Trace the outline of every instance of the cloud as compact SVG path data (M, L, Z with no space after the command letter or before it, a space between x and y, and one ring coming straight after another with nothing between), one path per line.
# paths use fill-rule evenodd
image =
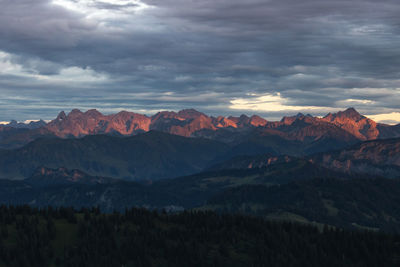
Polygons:
M257 112L285 112L306 111L308 112L326 110L326 107L320 106L295 106L288 104L288 99L283 98L280 93L274 94L263 94L265 95L250 94L248 98L238 98L231 101L230 109L249 110Z
M71 84L79 84L80 87L85 83L98 83L107 81L106 75L97 73L90 68L70 67L66 67L58 66L50 62L43 62L39 60L30 60L26 61L24 66L18 63L18 59L14 59L13 55L2 51L0 51L0 76L11 76L43 82L50 83L56 83L63 84L68 83L71 87ZM47 65L51 67L55 67L57 71L49 72L43 75L43 66L46 70Z
M258 0L211 0L197 1L175 0L21 0L0 0L0 92L3 97L0 108L0 120L18 119L23 120L32 114L49 119L59 109L74 107L92 107L112 111L124 108L151 112L160 109L178 109L184 107L193 107L216 114L260 112L264 116L278 117L291 110L296 111L304 108L313 111L316 115L352 106L369 114L387 114L399 111L400 58L399 5L395 0L376 1L364 0L345 1L293 0L270 1ZM262 96L272 98L272 110L264 107ZM17 102L12 96L22 96ZM257 94L252 99L248 94ZM170 97L164 94L172 91Z
M399 124L400 122L400 112L391 112L393 113L381 114L371 115L367 115L367 117L378 122L390 124Z

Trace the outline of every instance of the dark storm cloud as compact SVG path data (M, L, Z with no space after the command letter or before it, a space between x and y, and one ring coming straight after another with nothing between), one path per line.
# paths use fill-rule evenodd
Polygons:
M238 99L256 101L260 96L280 94L283 106L303 106L306 112L308 106L320 107L312 111L319 115L333 109L353 106L369 114L399 111L400 48L400 4L396 1L374 1L360 0L348 1L292 0L270 1L207 0L201 1L173 0L117 1L63 0L63 4L42 0L22 0L18 1L0 0L0 52L0 66L9 71L0 71L0 91L4 97L0 107L0 120L11 119L9 109L16 115L12 118L25 119L27 114L49 118L59 109L96 107L105 111L120 109L142 110L150 112L161 109L178 109L191 106L213 114L257 113L276 118L289 111L268 111L268 104L258 110L229 109L232 100ZM142 9L144 3L150 7ZM14 96L20 96L17 102Z

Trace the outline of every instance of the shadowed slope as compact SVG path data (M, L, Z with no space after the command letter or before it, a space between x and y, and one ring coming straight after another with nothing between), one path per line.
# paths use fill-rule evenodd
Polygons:
M81 139L39 139L20 149L7 151L0 151L0 178L22 178L30 176L35 169L42 166L54 168L65 167L71 169L79 169L94 175L122 178L130 180L158 179L189 174L200 171L210 163L215 157L226 149L226 145L215 141L203 139L186 138L159 132L152 131L145 134L124 138L100 135L88 136Z

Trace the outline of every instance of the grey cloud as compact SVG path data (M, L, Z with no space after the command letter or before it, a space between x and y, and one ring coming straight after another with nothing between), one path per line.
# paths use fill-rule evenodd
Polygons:
M247 93L270 93L281 92L291 105L309 105L336 108L347 99L374 99L373 112L381 110L399 110L398 99L400 52L399 16L400 6L396 1L372 1L364 0L344 1L294 0L268 1L210 0L198 1L176 0L143 0L154 7L138 13L125 11L136 4L118 5L110 3L96 3L92 7L104 10L117 11L125 16L102 23L43 0L24 0L18 1L0 0L0 50L14 54L13 62L42 75L57 75L65 67L74 66L91 69L109 76L110 80L102 84L84 85L80 88L67 84L54 86L22 77L0 76L0 92L9 95L14 94L39 99L44 103L62 103L62 99L69 99L68 107L74 104L78 107L98 105L108 109L128 106L117 104L124 101L123 94L150 92L154 94L154 99L130 98L129 102L133 109L177 109L191 106L214 113L247 112L227 110L231 99L245 98ZM193 101L182 98L166 99L161 96L166 92L173 92L177 95L193 96ZM205 94L209 92L218 93L214 100L204 99L195 100L197 94ZM35 102L26 105L44 115L48 112ZM8 118L3 111L11 108L13 101L0 107L1 120ZM90 97L95 92L105 100L95 100ZM264 115L279 116L276 112L263 112ZM372 92L367 88L385 88ZM355 106L367 110L363 103ZM110 100L110 96L115 96L116 100ZM18 106L13 112L18 113Z

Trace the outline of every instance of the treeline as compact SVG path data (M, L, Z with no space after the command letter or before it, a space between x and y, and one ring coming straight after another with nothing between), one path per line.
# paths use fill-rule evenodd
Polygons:
M180 266L400 266L400 236L373 232L350 231L329 227L319 229L313 226L284 222L266 221L260 218L235 215L221 215L211 212L184 212L177 214L158 213L142 209L130 209L122 213L102 214L98 208L84 209L77 211L72 208L54 208L38 209L27 206L14 207L0 206L0 265L5 266Z
M292 182L278 186L250 185L245 185L232 188L214 196L208 200L208 208L213 208L216 212L249 214L259 216L271 216L283 212L298 215L308 220L349 229L360 227L367 227L391 233L400 233L400 180L380 178L368 179L349 179L323 178Z

